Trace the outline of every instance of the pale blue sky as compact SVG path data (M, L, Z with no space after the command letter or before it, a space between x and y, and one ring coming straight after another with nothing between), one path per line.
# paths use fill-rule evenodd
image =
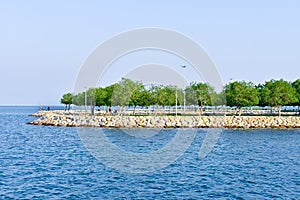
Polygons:
M145 27L160 27L177 31L191 38L203 47L214 62L224 82L228 82L231 77L235 80L245 80L260 83L266 80L283 78L292 81L300 77L300 1L177 1L173 0L131 1L80 1L72 0L58 1L54 0L48 1L18 1L1 1L0 12L0 23L1 27L0 36L0 88L1 94L0 105L48 105L59 104L59 100L62 94L73 90L75 81L81 65L84 60L97 45L115 35L128 30ZM112 76L112 80L119 79Z

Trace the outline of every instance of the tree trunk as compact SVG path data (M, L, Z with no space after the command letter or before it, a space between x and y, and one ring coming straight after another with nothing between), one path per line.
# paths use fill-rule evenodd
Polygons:
M120 109L120 114L123 115L125 114L126 106L121 106Z
M241 116L242 112L242 108L240 106L239 111L239 118Z
M237 115L238 111L238 107L236 108L235 109L234 116Z
M133 115L135 115L136 111L136 105L134 105Z
M91 104L91 115L94 116L95 112L94 113L95 109L95 103L92 99Z
M91 115L94 116L95 112L94 113L95 107L95 105L91 105Z
M225 105L224 107L224 116L228 115L227 114L227 109ZM223 109L223 106L222 107Z
M158 113L158 108L156 104L154 107L154 110L153 110L155 117Z
M271 105L271 114L273 114L273 107Z
M123 106L120 106L119 111L119 115L124 115L122 114L123 110Z
M203 107L202 106L203 105L199 106L199 114L202 115L203 113Z
M281 115L281 106L278 106L278 114L280 118Z

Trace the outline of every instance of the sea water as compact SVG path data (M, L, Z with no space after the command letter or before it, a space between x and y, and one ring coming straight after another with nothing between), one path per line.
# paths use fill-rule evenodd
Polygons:
M196 130L195 138L187 150L176 160L172 164L152 172L136 174L123 172L107 165L93 156L81 140L76 128L66 127L34 126L25 124L35 118L28 115L37 111L40 107L0 107L0 199L10 198L15 199L112 199L241 199L300 199L300 129L260 129L254 130L224 129L212 151L205 158L199 158L199 151L205 135L206 129L200 129ZM104 131L107 137L111 142L125 151L136 153L147 153L161 148L171 141L177 129L166 129L151 137L137 138L119 129L105 129Z

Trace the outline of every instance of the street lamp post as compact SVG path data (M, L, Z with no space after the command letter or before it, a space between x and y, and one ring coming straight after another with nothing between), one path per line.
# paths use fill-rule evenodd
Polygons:
M183 105L184 110L184 114L186 110L186 97L185 88L183 88L184 102L184 107ZM180 66L184 69L186 68L186 65L184 65Z
M177 99L177 95L178 97L177 90L177 85L176 87L176 104L175 108L176 118L177 116L177 102L178 104Z
M87 93L86 95L87 91L87 87L83 87L85 88L85 111L87 111Z
M186 97L185 89L185 87L183 91L184 99L184 114L186 110L186 99L185 95Z

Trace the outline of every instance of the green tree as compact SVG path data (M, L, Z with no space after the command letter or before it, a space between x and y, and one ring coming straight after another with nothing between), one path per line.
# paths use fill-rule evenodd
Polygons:
M111 96L111 101L114 106L120 106L124 108L126 106L130 105L134 106L134 111L135 113L136 106L139 105L144 105L145 103L143 98L146 98L145 88L144 88L143 84L131 80L126 78L122 78L121 81L116 84L113 88L112 97Z
M281 106L288 105L292 105L297 102L297 97L295 89L294 89L290 83L282 79L280 80L274 80L268 81L262 86L260 86L260 97L261 105L266 106L277 107L279 116L281 115Z
M95 100L96 106L102 107L100 106L106 106L104 105L108 106L107 103L106 98L107 100L107 94L108 96L106 88L98 87L100 88L96 88L95 93Z
M192 88L191 84L185 88L186 104L187 105L198 105L196 94L196 91Z
M249 82L242 81L240 82L236 81L231 83L230 83L225 86L225 90L227 105L230 106L236 106L239 111L239 115L241 115L242 109L242 107L249 107L253 106L258 105L259 101L259 95L258 90L254 87L253 83Z
M62 96L64 97L62 97L60 102L63 104L65 104L65 110L68 110L66 109L70 110L70 106L73 102L73 95L71 93L67 93Z
M171 86L163 86L162 88L161 86L157 92L158 102L159 105L166 107L164 106L174 106L176 103L176 88Z
M206 83L202 83L200 82L198 83L191 83L191 88L195 91L194 93L194 97L199 107L200 114L201 113L203 112L203 106L208 106L212 105L212 95L214 92L213 88Z
M226 105L226 95L225 90L222 90L222 91L218 93L214 92L213 92L211 96L212 100L212 105L218 106L225 105Z
M110 106L112 105L112 97L115 86L116 88L117 83L110 85L104 88L106 92L106 95L104 99L104 105L108 106L107 107L107 112L111 111L110 110Z
M85 96L84 92L80 92L82 93L76 93L78 94L74 95L73 100L73 104L79 106L81 106L85 104Z
M153 105L157 106L159 105L159 101L158 90L159 90L161 86L153 85L151 85L148 91L149 94L148 105Z
M299 107L300 109L300 79L298 79L296 80L292 83L292 87L295 89L296 95L297 100L294 105L298 106L298 114L300 111Z
M111 100L113 91L115 86L115 84L111 85L110 85L104 88L96 88L95 94L96 106L99 106L101 109L101 106L106 106L107 108L107 112L109 112L111 104Z
M201 114L203 106L214 105L223 105L236 106L241 113L241 107L249 107L257 105L264 106L269 106L272 108L277 107L279 115L281 114L281 106L288 105L296 105L300 106L300 79L290 83L281 79L282 80L273 80L254 86L253 83L244 81L227 84L222 92L216 93L212 87L205 83L192 83L183 90L172 86L156 86L152 85L148 91L142 83L133 81L129 79L123 78L119 82L108 86L104 88L91 88L84 92L79 93L73 96L71 93L64 94L60 102L66 105L66 109L70 109L70 105L72 104L80 106L85 105L86 102L91 107L93 115L95 105L96 106L106 106L109 111L111 106L121 106L121 108L127 106L134 106L134 114L135 114L137 106L155 105L164 107L177 105L182 105L184 101L184 93L185 95L186 105L198 105Z
M91 115L94 115L94 113L96 102L96 88L89 88L86 92L86 102L87 100L86 104L90 106L91 111Z
M73 98L73 104L77 106L85 105L84 104L84 94L82 93L78 93L74 95Z
M135 84L132 88L132 93L131 95L129 104L134 106L134 109L133 114L137 113L136 112L136 107L139 106L146 106L148 104L149 98L149 94L147 90L145 88L143 84L139 83L135 83Z
M172 106L176 105L176 91L176 87L172 86L166 86L160 85L158 86L152 85L148 92L149 100L148 105L155 105L159 107L159 106L163 106L164 108L167 106ZM177 94L181 95L180 94L180 92L178 88L177 90Z
M129 88L127 87L126 86L128 85L129 79L122 78L122 80L115 84L115 88L114 86L112 93L112 97L111 102L113 106L125 106L129 105L129 100L131 95L131 91L127 89Z

